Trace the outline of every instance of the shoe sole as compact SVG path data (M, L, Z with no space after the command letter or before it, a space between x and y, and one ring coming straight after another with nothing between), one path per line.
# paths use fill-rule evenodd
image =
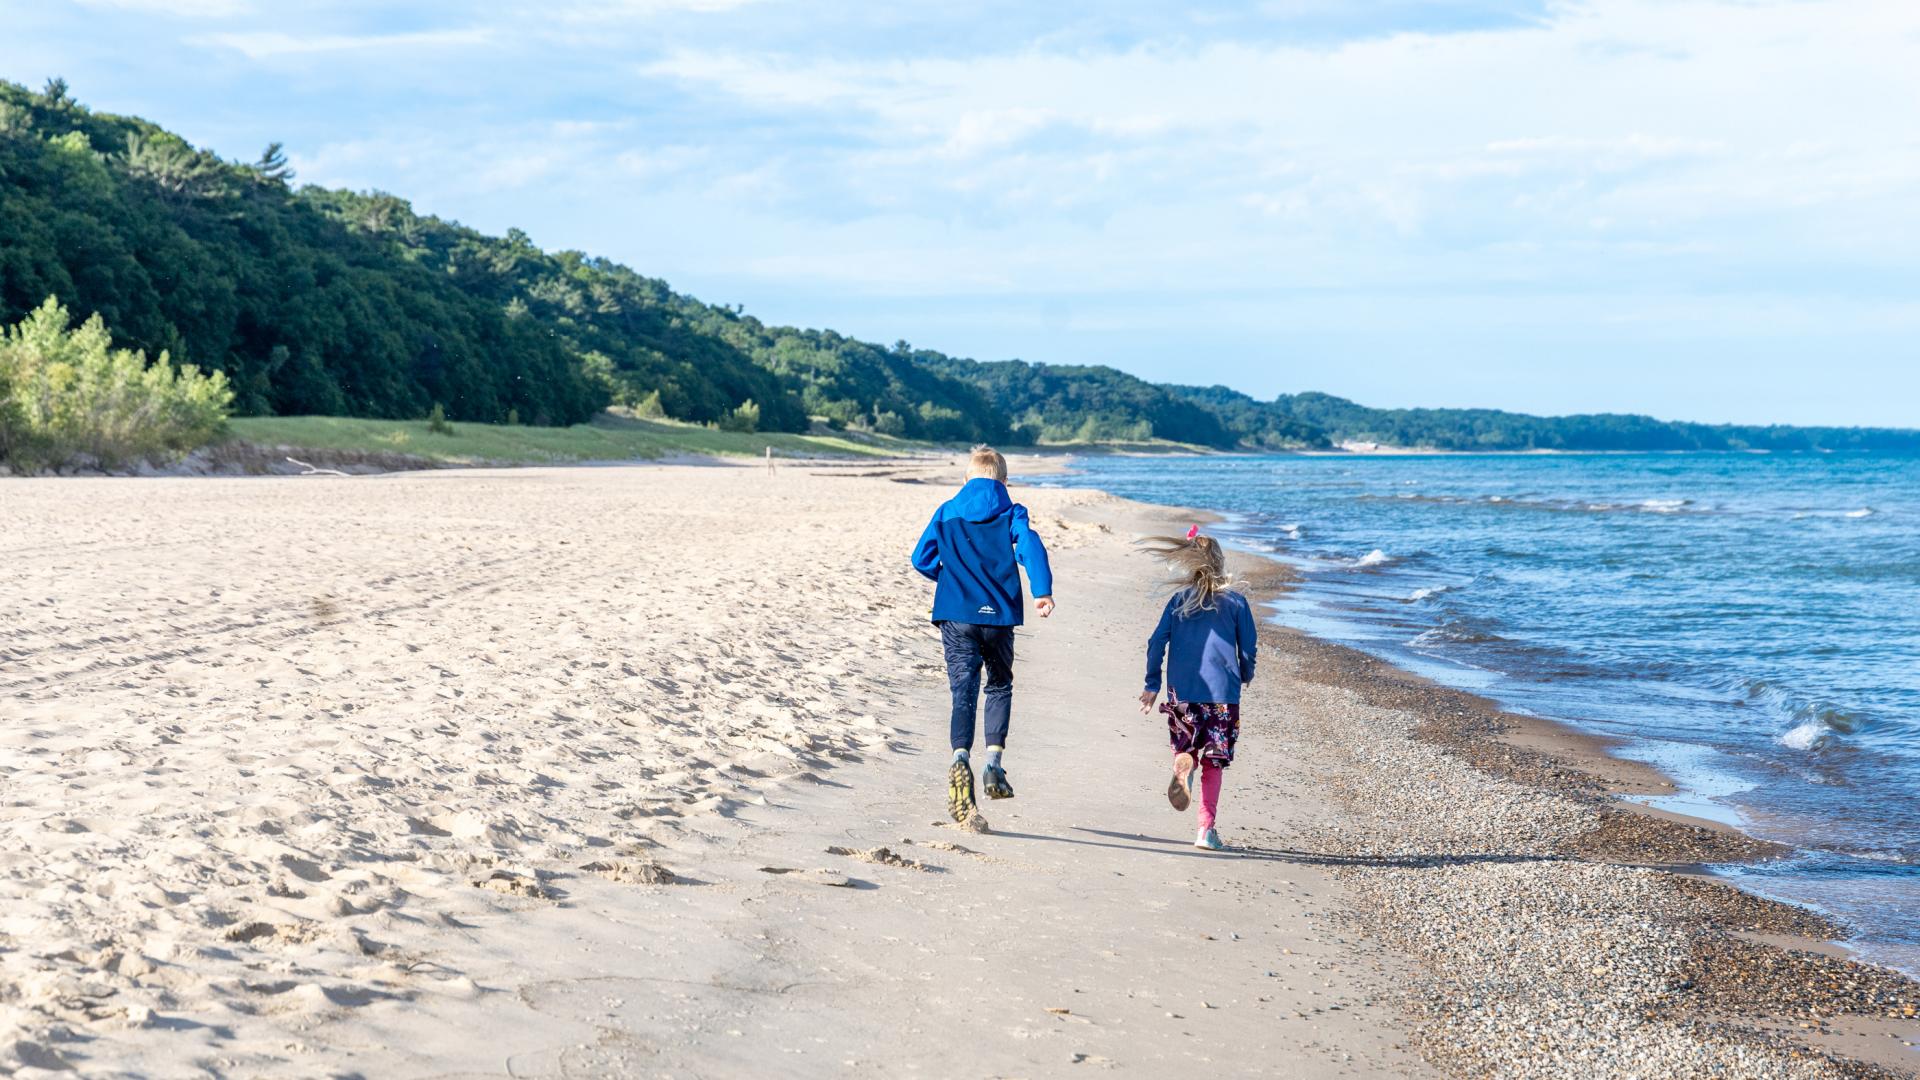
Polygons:
M1191 804L1191 797L1189 791L1189 778L1194 768L1194 761L1190 754L1182 753L1175 756L1173 776L1167 790L1167 796L1172 808L1178 811L1185 811Z
M972 770L967 763L955 761L949 771L949 814L956 823L965 824L975 811L974 782Z

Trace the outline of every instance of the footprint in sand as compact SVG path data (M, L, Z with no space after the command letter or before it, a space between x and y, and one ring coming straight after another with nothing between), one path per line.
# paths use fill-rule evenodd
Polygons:
M819 868L809 870L786 867L762 866L760 872L778 875L799 874L805 879L816 883L833 887L849 888L858 886L859 882L836 870Z
M825 850L829 854L853 858L869 863L915 870L925 872L943 872L943 868L902 856L883 845L869 849L859 849L840 846L830 846Z
M688 883L688 879L683 878L658 863L646 860L625 861L621 860L590 861L579 868L583 871L592 873L612 881L631 884L661 885Z
M475 887L504 894L543 900L555 900L559 897L555 891L537 881L533 876L520 874L504 869L495 869L486 878L476 879L472 883Z
M273 923L262 921L250 921L234 925L225 932L224 937L229 941L242 944L259 945L271 944L288 945L305 944L316 939L321 933L309 924L299 923Z

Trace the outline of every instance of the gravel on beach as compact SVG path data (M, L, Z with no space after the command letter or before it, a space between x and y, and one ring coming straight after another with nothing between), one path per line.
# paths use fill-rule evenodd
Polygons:
M1608 781L1569 756L1500 740L1512 721L1470 695L1423 683L1352 650L1276 628L1266 633L1269 661L1300 695L1285 723L1259 733L1312 773L1333 804L1313 835L1284 838L1289 847L1321 852L1344 887L1358 928L1415 959L1422 974L1407 992L1420 1048L1429 1060L1455 1075L1518 1077L1888 1077L1912 1075L1895 1050L1879 1061L1845 1057L1817 1043L1833 1017L1912 1018L1920 986L1891 970L1742 936L1760 933L1818 939L1844 937L1844 930L1812 912L1745 894L1725 884L1680 872L1703 864L1767 858L1780 849L1740 834L1631 811L1608 797Z

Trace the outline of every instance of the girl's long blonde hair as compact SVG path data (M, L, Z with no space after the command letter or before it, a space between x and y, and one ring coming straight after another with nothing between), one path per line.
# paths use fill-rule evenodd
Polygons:
M1142 548L1165 561L1175 586L1185 593L1175 612L1180 618L1188 618L1200 611L1214 609L1218 596L1223 592L1238 588L1238 582L1226 572L1224 551L1215 539L1197 533L1191 537L1151 536L1136 541Z

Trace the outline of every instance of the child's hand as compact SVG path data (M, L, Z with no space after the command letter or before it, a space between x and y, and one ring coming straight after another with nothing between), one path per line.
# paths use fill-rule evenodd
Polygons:
M1055 602L1051 596L1045 596L1035 598L1035 609L1042 618L1050 617L1055 607Z
M1157 692L1142 692L1139 697L1142 715L1150 715L1154 704L1158 696Z

